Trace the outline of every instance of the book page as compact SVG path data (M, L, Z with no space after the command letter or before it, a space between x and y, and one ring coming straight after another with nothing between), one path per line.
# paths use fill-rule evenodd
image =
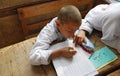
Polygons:
M91 55L89 59L90 59L91 63L92 62L96 69L99 69L110 63L118 58L117 55L115 55L107 46L105 47L104 47L100 49L93 53L93 55Z
M84 53L80 47L75 47L73 43L71 42L73 41L64 41L66 42L62 42L52 46L50 49L53 50L60 49L61 48L71 46L69 47L74 47L74 49L78 52L72 57L74 58L66 58L60 57L54 60L53 59L53 64L57 73L57 76L93 76L97 74L98 74L98 73L95 68Z

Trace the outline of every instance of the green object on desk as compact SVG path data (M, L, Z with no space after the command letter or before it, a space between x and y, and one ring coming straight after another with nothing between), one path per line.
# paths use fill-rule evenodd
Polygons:
M120 0L115 0L119 2L120 2Z
M89 58L90 60L93 64L97 70L101 68L110 63L118 58L117 55L116 55L106 46L104 47L99 50L98 50L92 54Z

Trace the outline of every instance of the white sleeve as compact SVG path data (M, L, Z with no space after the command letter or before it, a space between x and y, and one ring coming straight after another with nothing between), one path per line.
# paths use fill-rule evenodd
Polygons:
M90 25L88 21L84 19L83 21L82 19L82 23L80 27L80 30L87 30L85 31L89 32L89 34L91 34L93 30L92 26Z
M49 48L51 43L58 38L57 37L57 36L53 28L52 29L53 25L52 27L48 25L44 27L41 31L37 38L36 42L31 52L30 53L29 58L32 65L39 65L44 64L45 65L49 64L49 56L51 55L52 51L47 49Z
M108 6L107 4L103 5L99 5L91 9L87 14L82 22L82 26L81 24L80 29L87 30L85 31L89 32L90 35L93 30L93 28L100 31L102 30L101 27L102 27L101 24L102 26L103 14L102 15L103 11L102 8L104 8Z
M119 22L120 18L120 12L119 14L120 10L115 10L117 11L113 11L109 12L111 13L109 17L109 14L105 22L104 23L102 30L102 34L103 34L101 39L105 44L114 48L118 50L120 50L120 20Z

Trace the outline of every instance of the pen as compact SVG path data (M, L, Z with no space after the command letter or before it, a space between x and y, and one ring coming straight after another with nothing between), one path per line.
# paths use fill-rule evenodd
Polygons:
M89 57L89 60L93 55L92 53Z
M68 47L68 51L69 51L74 48L71 47Z
M68 51L73 50L74 50L74 47L73 46L69 46L68 49ZM68 43L71 39L72 38L67 38Z
M90 54L94 53L93 52L89 50L88 50L84 47L82 46L84 45L80 45L81 48L86 52Z

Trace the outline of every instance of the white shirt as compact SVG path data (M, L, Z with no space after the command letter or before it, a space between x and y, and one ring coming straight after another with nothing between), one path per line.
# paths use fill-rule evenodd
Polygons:
M102 37L101 39L105 44L110 46L120 51L120 8L119 10L120 6L120 3L114 3L112 4L105 4L99 5L94 8L88 12L88 13L84 19L82 25L81 24L80 29L83 29L89 32L90 35L92 31L94 29L101 31L102 31Z
M53 50L48 50L50 46L51 43L56 40L59 41L66 38L63 37L63 36L58 30L56 26L55 20L56 22L57 17L55 18L43 28L37 37L36 42L33 48L32 47L32 51L31 51L29 56L31 64L34 65L39 65L44 64L45 65L49 64L49 57L51 54Z

